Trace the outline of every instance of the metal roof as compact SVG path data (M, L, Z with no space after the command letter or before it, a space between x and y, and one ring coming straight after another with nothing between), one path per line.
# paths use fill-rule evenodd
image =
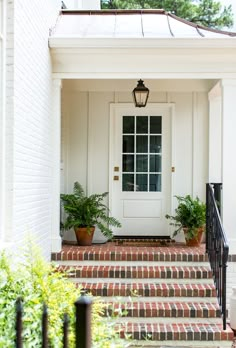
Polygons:
M236 37L236 33L212 29L196 24L189 22L163 10L108 10L90 11L62 10L59 17L56 25L51 32L51 38L130 38L179 38L219 38Z

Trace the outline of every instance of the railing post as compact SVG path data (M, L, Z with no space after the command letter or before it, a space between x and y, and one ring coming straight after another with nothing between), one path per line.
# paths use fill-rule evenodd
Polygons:
M209 185L211 184L207 183L206 186L206 233L205 231L206 235L206 251L208 254L209 248Z
M76 310L76 321L75 325L76 335L76 348L91 348L91 306L92 302L90 298L86 296L82 296L75 302Z
M46 305L44 303L43 307L42 320L42 348L48 348L48 310Z
M16 302L16 348L21 348L23 347L22 338L22 331L23 327L22 320L23 310L21 298L18 298Z
M222 273L222 305L223 323L223 329L226 330L226 283L227 279L226 274L228 257L229 249L230 248L226 247L223 253L223 258Z
M221 214L221 196L222 184L220 183L213 183L212 186L213 184L214 193L215 201L216 201L220 216Z
M223 319L223 329L226 330L226 274L228 258L229 248L226 235L223 227L220 215L220 211L221 195L222 184L218 183L213 183L211 184L207 184L207 194L206 198L207 210L206 222L207 236L207 250L210 263L213 274L214 281L217 293L218 302L220 306Z

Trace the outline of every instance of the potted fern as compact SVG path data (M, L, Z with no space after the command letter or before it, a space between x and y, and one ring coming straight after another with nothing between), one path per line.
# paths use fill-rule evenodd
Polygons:
M178 206L175 210L175 216L166 215L166 218L171 220L170 225L177 227L173 234L175 236L183 229L185 236L186 244L189 246L197 246L200 244L205 227L206 215L206 207L205 203L201 202L197 196L195 199L188 195L184 197L176 196L178 202Z
M76 182L74 184L73 194L61 194L61 200L64 210L66 214L66 218L62 225L63 229L67 230L71 228L74 228L77 241L79 245L91 245L94 233L95 227L97 225L102 233L108 240L112 239L113 235L111 228L112 226L117 227L122 227L119 221L113 217L109 216L109 211L108 207L104 203L104 198L108 195L108 191L101 194L93 194L89 196L86 196L83 188L80 183Z

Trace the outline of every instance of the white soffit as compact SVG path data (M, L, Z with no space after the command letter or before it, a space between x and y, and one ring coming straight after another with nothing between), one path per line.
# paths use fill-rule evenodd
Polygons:
M56 25L52 31L49 40L50 47L56 47L61 39L62 47L66 39L82 39L88 43L89 39L113 39L113 45L115 45L116 39L143 39L164 39L172 38L181 39L201 39L201 41L205 39L229 39L236 38L236 33L209 29L205 27L191 23L163 10L128 10L80 11L62 10Z

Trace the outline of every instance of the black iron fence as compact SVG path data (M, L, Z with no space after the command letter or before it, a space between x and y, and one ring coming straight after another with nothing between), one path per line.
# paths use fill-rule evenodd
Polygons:
M206 191L206 205L207 209L206 216L206 251L207 251L211 267L213 273L214 281L217 293L218 300L220 305L223 319L223 325L224 331L226 328L226 273L228 258L229 248L226 235L223 227L220 214L221 210L221 196L222 184L218 183L212 184L207 184Z
M75 303L75 315L76 319L75 322L75 348L91 348L91 306L92 302L90 298L86 296L81 296ZM24 331L23 322L23 309L22 300L18 299L16 302L16 348L23 348L23 329ZM48 310L46 305L44 304L42 314L42 348L50 348L48 333ZM62 324L63 332L62 343L63 341L63 348L69 348L69 342L68 338L69 334L69 319L67 314L65 312Z

